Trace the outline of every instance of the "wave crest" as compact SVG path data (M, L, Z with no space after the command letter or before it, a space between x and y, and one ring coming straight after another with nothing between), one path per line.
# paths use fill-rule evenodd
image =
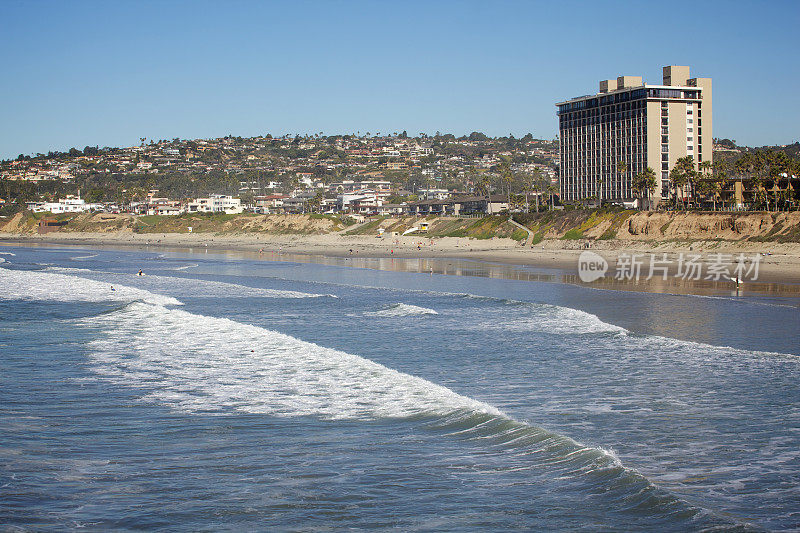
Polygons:
M422 307L409 304L397 303L385 309L373 312L369 312L363 313L367 316L388 317L420 316L427 315L436 315L439 313L432 309Z
M538 332L564 335L613 333L619 335L628 335L627 329L602 321L598 316L581 310L547 304L520 303L516 306L519 311L511 313L506 310L497 310L491 318L482 322L481 327L485 329L499 329L504 331L523 332Z
M624 466L613 451L583 445L568 437L512 419L494 407L418 377L402 373L356 355L324 347L277 332L223 318L203 316L181 310L135 302L120 310L83 321L88 326L102 328L101 337L88 345L94 372L119 385L141 389L141 398L187 413L222 414L233 412L257 413L279 417L313 416L326 420L371 420L393 418L414 421L443 436L477 443L501 454L509 451L522 460L516 466L521 469L547 469L559 479L581 479L590 492L596 490L609 495L623 508L647 509L666 519L676 513L690 521L702 518L705 512L658 488L636 471Z
M296 298L306 298L337 297L330 294L315 294L289 290L252 287L237 284L191 278L166 276L151 274L140 276L110 272L101 272L85 269L55 267L50 270L57 272L72 273L109 283L117 283L122 279L128 280L145 290L172 295L179 297L189 295L198 298L258 297L295 299Z
M180 301L171 297L124 285L115 284L52 272L0 269L0 298L10 300L73 302L128 302L137 300L159 305L182 305Z

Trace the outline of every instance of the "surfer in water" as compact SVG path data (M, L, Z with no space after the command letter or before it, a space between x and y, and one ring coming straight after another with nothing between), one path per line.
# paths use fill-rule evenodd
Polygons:
M139 268L137 275L139 276L143 276L144 274L142 270L140 269Z

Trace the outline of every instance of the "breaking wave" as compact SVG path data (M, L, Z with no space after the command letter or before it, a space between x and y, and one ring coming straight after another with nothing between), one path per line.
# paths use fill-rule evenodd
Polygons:
M439 313L432 309L401 303L397 303L385 309L373 312L369 312L363 313L367 316L386 317L422 316L423 315L436 315Z
M701 520L709 514L657 487L636 471L624 466L614 454L598 447L585 446L568 437L511 418L492 406L426 380L384 366L359 356L307 342L284 334L222 318L210 317L135 301L119 310L79 322L88 327L100 327L100 337L88 344L91 367L96 374L116 384L141 390L140 398L188 414L255 413L278 417L314 417L329 421L354 420L404 419L446 436L486 446L498 453L510 453L519 469L546 469L559 479L579 480L588 490L612 495L622 508L647 509L663 517Z
M191 264L175 267L170 270L180 271L198 267L198 264L194 263L195 264Z
M539 332L565 335L574 334L588 334L609 333L619 335L628 335L627 329L605 322L595 315L587 312L571 308L552 305L518 302L512 302L518 305L514 313L510 313L506 310L480 311L485 319L479 324L482 329L494 329L515 332Z
M123 281L128 284L134 284L138 287L150 291L172 295L178 297L189 294L193 297L204 298L249 297L280 298L302 298L337 297L331 294L315 294L296 291L252 287L224 282L178 277L155 275L138 276L133 273L129 274L124 274L109 272L100 272L84 269L59 268L51 268L51 271L72 274L110 283L119 283Z
M197 315L182 310L136 302L121 310L93 319L92 324L100 324L109 334L90 344L96 372L124 384L139 384L148 390L146 397L185 412L241 411L289 417L312 415L327 419L408 418L465 408L497 416L502 415L498 410L416 377L400 373L358 356L308 343L287 335L227 319Z
M181 305L180 301L175 298L132 287L79 277L50 272L0 269L0 298L7 300L78 302L120 302L141 301L159 305Z

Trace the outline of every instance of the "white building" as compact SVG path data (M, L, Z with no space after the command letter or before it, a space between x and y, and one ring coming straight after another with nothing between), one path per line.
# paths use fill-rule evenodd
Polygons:
M180 201L175 200L171 200L167 198L152 198L148 201L146 214L151 215L180 215L183 211Z
M49 212L56 214L78 212L84 212L103 208L101 204L87 204L83 199L71 197L66 197L68 198L58 200L58 202L46 202L35 208L34 211L39 212Z
M329 192L337 194L359 193L367 189L371 191L381 202L385 202L391 194L391 182L382 180L371 179L360 181L347 180L337 183L331 183L328 188Z
M420 199L431 200L443 200L449 198L450 194L448 190L444 189L428 188L422 188L417 191Z
M183 210L179 206L165 205L159 205L152 210L148 210L148 214L153 214L163 216L176 216L182 214Z
M187 212L201 212L216 213L237 214L243 212L240 199L229 196L221 195L212 195L207 198L199 198L187 204Z
M375 190L368 189L360 190L342 194L337 196L337 203L340 210L358 213L374 213L384 203Z

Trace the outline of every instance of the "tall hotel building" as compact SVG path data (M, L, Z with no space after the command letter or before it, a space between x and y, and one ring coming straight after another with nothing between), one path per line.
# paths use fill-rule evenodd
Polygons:
M649 166L656 172L657 186L651 198L655 202L669 198L669 172L679 158L692 155L696 166L703 161L712 161L712 80L708 78L690 78L688 66L665 66L663 70L663 85L642 84L642 77L621 76L614 80L599 81L599 94L578 97L557 104L560 136L560 189L562 201L573 202L598 197L605 201L632 201L635 197L632 187L633 177ZM627 164L623 174L618 171L620 162Z

